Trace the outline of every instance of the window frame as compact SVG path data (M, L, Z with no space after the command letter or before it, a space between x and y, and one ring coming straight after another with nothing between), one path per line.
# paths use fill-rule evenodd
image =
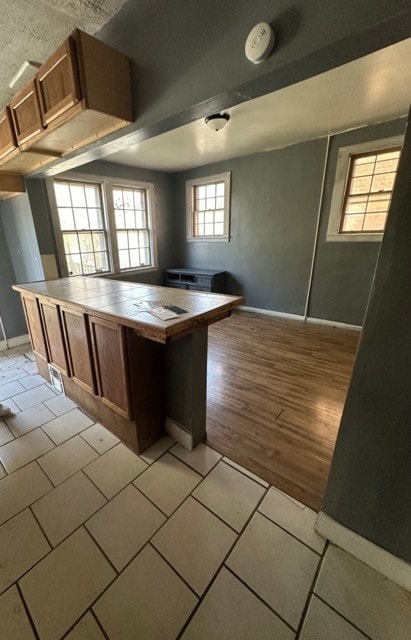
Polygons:
M61 231L57 205L54 188L54 180L79 182L99 185L103 212L103 217L106 228L107 246L110 265L110 270L102 273L84 274L84 277L109 277L115 275L125 274L130 275L158 270L157 236L156 231L155 198L155 187L153 183L88 174L73 172L66 172L46 179L46 186L50 208L61 277L70 277L68 271L62 231ZM146 190L147 210L147 219L150 236L151 252L151 260L152 264L148 266L120 269L113 197L113 191L114 187L122 187Z
M360 143L339 148L338 152L333 191L332 196L326 238L326 242L381 242L384 232L341 232L342 223L348 183L351 171L351 158L355 156L375 153L394 148L403 146L404 135L400 135L387 138Z
M186 181L186 210L187 242L199 243L230 242L231 186L231 172L225 172L220 174L196 178ZM194 236L194 199L195 187L216 183L217 182L224 182L224 234L220 236Z

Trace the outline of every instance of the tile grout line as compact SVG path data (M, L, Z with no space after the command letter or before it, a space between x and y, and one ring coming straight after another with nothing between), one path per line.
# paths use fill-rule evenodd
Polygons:
M260 511L258 511L258 514L264 518L272 524L273 524L286 533L296 540L298 542L314 553L320 557L324 556L323 555L323 552L319 552L314 549L311 547L305 542L300 539L294 534L289 531L284 527L276 522Z
M197 473L204 478L216 467L218 463L222 461L222 457L214 464L212 466L208 472L204 475L196 469L183 460L178 456L174 453L172 451L173 447L174 449L175 444L176 444L180 444L176 442L176 443L172 445L171 446L166 452L166 453L170 453L175 458ZM212 447L208 447L213 451L215 451ZM207 446L209 445L204 445ZM188 452L191 453L193 452ZM222 454L217 454L220 455Z
M320 558L313 580L309 591L307 596L299 624L297 630L295 640L299 640L308 612L309 606L311 602L315 587L317 583L320 572L329 546L329 542L327 541L325 546L324 551Z
M291 629L294 634L296 634L296 629L292 627L292 625L268 603L249 585L229 566L226 564L224 564L225 569L227 570L262 603L266 607L282 622L290 629ZM296 637L293 639L296 640Z
M101 424L96 422L85 429L77 434L78 435L90 446L101 456L108 452L109 451L120 443L121 443L121 440L119 440L102 453L101 453L90 443L84 438L82 434L90 428L97 425L97 424ZM107 430L104 426L105 425L101 425L101 426Z
M70 627L63 635L64 638L76 625L83 617L92 607L103 593L113 584L120 574L115 570L115 576L109 582L103 591L93 600L91 604L75 621ZM43 560L49 556L53 551L59 547L61 543L51 550L52 551L47 554L32 566L32 567L16 580L15 584L17 585L19 581L33 569ZM23 592L20 588L22 599L28 611L29 611L29 607L25 601ZM81 524L76 530L72 532L73 534L78 531L82 528L84 528L84 524ZM93 537L90 536L94 544L96 544ZM88 531L85 528L85 532L90 535ZM96 545L99 551L100 547ZM110 566L113 567L110 561Z
M232 461L236 466L230 464L228 456L222 456L221 462L222 462L233 469L237 471L250 480L261 486L266 489L271 487L272 485L268 482L261 478L255 474L251 474L255 477L252 477L245 472L247 471L245 468L241 469L239 464ZM260 482L254 478L261 480ZM210 445L206 445L209 446L212 448ZM227 458L226 460L223 458ZM251 473L253 472L248 472Z
M319 596L314 590L312 594L328 607L358 631L368 640L372 640L374 639L356 625L353 621L349 620L346 616L339 611L332 605L326 601L323 597ZM330 545L331 547L331 542Z
M97 617L92 608L89 608L88 610L98 626L102 633L105 639L105 640L109 640L109 637L103 627L100 621Z
M12 584L15 584L17 590L23 605L25 611L32 629L35 636L35 638L40 639L40 637L35 626L31 613L29 610L24 598L23 595L21 588L17 580L16 582Z
M200 602L201 596L195 590L187 581L177 570L156 546L152 542L152 538L150 538L145 546L145 547L150 546L163 560L183 582L195 596Z
M195 502L205 509L221 522L230 529L239 537L243 531L244 527L242 527L240 531L238 531L231 525L224 520L209 507L201 502L198 498L191 493L187 498L191 497ZM197 485L197 487L192 491L195 491L199 485ZM184 500L183 505L186 500Z
M238 543L241 537L242 533L237 537L237 538L232 546L225 556L220 565L218 569L209 583L202 596L197 604L187 619L185 623L177 636L176 640L179 640L182 636L191 622L209 591L217 578L223 567L226 567L226 561L233 551L235 547ZM260 505L262 501L265 497L269 489L267 488L256 505L243 527L242 532L245 530Z
M55 547L53 545L42 525L38 519L32 507L34 503L28 507L28 508L35 521L43 534L50 547L50 549L48 553L43 557L45 557L51 553Z

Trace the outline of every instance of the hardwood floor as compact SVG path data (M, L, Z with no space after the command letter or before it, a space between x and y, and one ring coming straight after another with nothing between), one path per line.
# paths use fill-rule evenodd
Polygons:
M360 333L346 330L238 311L229 318L209 327L208 399L207 404L207 441L213 448L315 510L320 510L343 408L351 375Z

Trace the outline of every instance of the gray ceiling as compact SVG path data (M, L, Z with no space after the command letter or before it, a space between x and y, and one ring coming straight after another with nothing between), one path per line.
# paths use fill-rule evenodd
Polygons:
M44 62L48 57L68 35L71 31L77 27L93 34L109 21L127 0L0 0L0 109L8 102L14 93L7 85L25 60L40 62Z
M128 143L119 151L105 157L105 161L165 171L179 171L257 152L281 147L367 125L390 120L404 116L408 113L410 102L411 70L411 37L395 44L316 76L255 99L246 101L227 110L231 117L226 127L217 133L209 129L201 119L136 144Z

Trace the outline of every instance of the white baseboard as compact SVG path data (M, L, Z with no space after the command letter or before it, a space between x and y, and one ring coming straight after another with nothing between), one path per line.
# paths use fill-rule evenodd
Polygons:
M5 340L0 341L0 350L4 350L19 346L30 342L30 338L28 334L23 334L25 335L15 337L13 338L9 338L7 341Z
M190 451L194 450L192 434L187 431L184 427L175 421L167 417L165 423L165 431L174 439L185 448Z
M287 319L291 319L300 321L304 321L304 316L300 315L281 312L272 310L257 308L246 306L239 306L238 309L244 311L266 315L279 317Z
M251 307L242 305L238 307L239 310L266 315L295 320L310 323L317 324L339 328L361 331L362 327L358 325L349 324L331 320L308 317L305 318L303 315L288 313L265 309Z
M411 565L344 526L331 518L322 512L319 512L314 529L321 535L329 540L334 544L396 583L407 590L411 591Z
M352 330L358 331L362 331L362 326L351 324L344 323L336 321L332 321L324 319L308 317L306 318L306 322L316 324L328 326L333 326L337 328Z

